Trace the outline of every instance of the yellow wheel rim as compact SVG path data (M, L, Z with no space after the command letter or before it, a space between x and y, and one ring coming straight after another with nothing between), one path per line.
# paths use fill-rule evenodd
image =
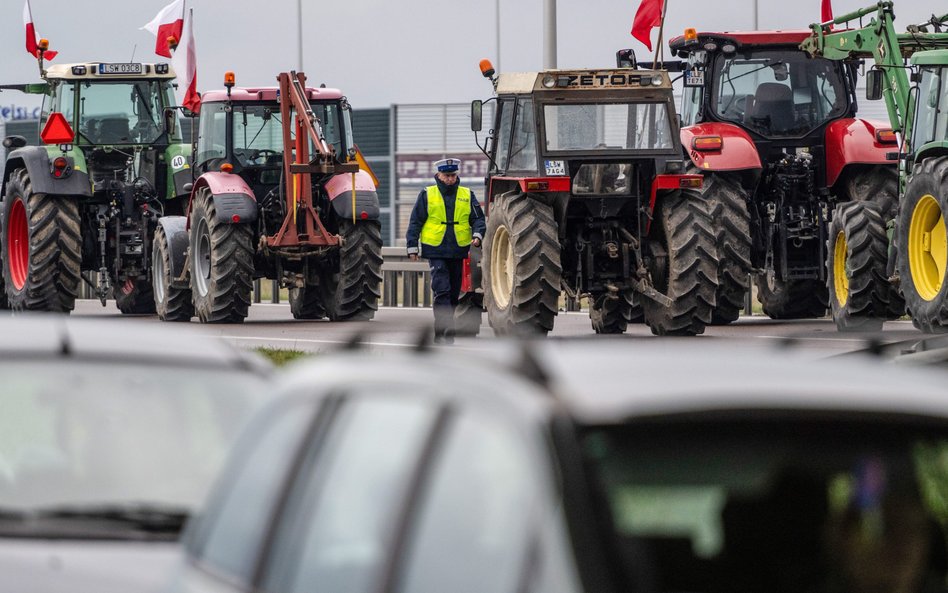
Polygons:
M948 240L943 212L937 200L930 194L922 197L912 213L908 236L908 255L913 284L921 297L928 302L934 300L941 290L948 262Z
M492 239L491 253L490 278L493 299L498 307L502 309L508 306L512 296L514 264L509 232L505 226L501 225L496 230Z
M847 259L848 249L844 231L840 231L837 235L834 248L834 257L833 276L836 298L840 306L845 306L848 301L849 283L849 279L847 273Z

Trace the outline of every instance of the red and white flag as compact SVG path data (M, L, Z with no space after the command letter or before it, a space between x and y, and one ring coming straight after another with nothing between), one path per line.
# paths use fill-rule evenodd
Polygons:
M196 113L200 111L200 98L196 90L196 75L197 71L196 64L196 51L193 33L193 10L190 10L184 25L181 37L172 57L171 63L176 75L178 82L176 93L177 102L181 105Z
M150 32L156 36L155 54L165 57L172 57L171 49L169 43L169 37L174 38L180 44L183 34L185 11L185 0L174 0L159 12L155 18L140 29Z
M661 24L664 0L641 0L641 3L635 15L632 26L631 33L633 37L641 42L651 51L652 49L652 43L650 37L651 30Z
M31 55L35 57L39 57L39 51L34 23L33 22L29 0L25 0L23 11L23 19L25 28L26 40L26 51ZM43 54L44 59L51 60L59 53L55 51L46 50Z
M831 0L822 0L821 11L821 22L826 22L834 20L833 13L831 4Z

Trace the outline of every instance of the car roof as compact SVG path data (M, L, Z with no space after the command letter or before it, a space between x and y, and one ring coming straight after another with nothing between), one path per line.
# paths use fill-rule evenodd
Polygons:
M260 356L237 348L220 339L198 333L183 325L168 327L159 324L147 325L119 320L72 318L65 315L29 313L0 316L0 361L13 359L26 360L70 359L180 366L234 369L265 375L272 371L272 365Z
M719 46L728 43L733 43L739 49L745 49L745 46L753 47L766 46L794 46L797 50L800 44L811 35L811 30L790 30L786 31L757 31L711 32L705 31L697 32L697 40L689 44L683 35L670 39L669 46L673 52L680 50L684 52L692 50L701 50L706 42L715 41Z
M814 359L813 352L712 340L683 341L655 339L644 342L599 339L594 341L548 342L535 345L535 358L540 361L555 395L580 423L599 424L660 415L729 411L764 410L900 414L948 419L948 373L928 367L905 367L861 357Z

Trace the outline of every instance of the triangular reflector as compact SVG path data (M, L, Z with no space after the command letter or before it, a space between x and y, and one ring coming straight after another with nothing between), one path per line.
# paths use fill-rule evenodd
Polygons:
M63 114L58 112L52 112L41 133L41 139L46 144L69 144L73 143L74 137L74 132Z

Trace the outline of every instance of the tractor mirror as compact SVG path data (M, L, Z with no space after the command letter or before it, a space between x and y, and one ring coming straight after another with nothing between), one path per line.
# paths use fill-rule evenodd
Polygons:
M174 134L175 129L177 121L176 114L175 110L171 108L167 108L163 110L163 118L164 130L169 136Z
M866 74L866 100L878 100L882 98L883 81L883 71L876 69L871 69Z
M482 130L482 110L483 102L480 100L474 100L471 105L471 131L478 132Z
M27 145L27 141L25 137L18 135L13 135L3 138L2 144L5 148L9 149L13 149L22 147Z

